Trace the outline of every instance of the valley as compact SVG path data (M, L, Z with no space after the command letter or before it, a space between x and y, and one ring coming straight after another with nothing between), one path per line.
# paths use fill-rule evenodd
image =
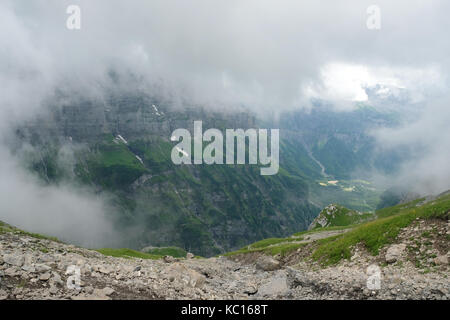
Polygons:
M376 117L381 122L385 115L359 109L350 117L336 114L330 119L329 110L317 111L310 115L296 114L276 123L267 122L248 112L223 113L188 107L178 110L143 93L116 96L111 95L106 102L91 100L53 100L46 113L17 128L15 141L10 147L28 169L50 185L75 185L81 188L91 188L97 195L106 197L112 209L108 214L110 220L114 222L120 246L138 249L148 246L176 246L203 256L210 256L232 250L263 238L285 236L299 230L305 230L323 207L331 203L339 203L355 210L374 211L382 191L368 182L350 176L350 171L367 170L371 165L368 159L376 158L360 119L370 122ZM226 164L222 165L192 164L175 165L170 158L176 142L171 139L173 131L181 127L193 133L196 120L202 120L203 129L216 128L225 132L226 128L276 128L280 130L280 167L277 175L261 176L258 164ZM323 144L324 138L340 141L334 155L325 155L317 148ZM349 149L352 144L366 150L360 154ZM95 248L101 244L77 242ZM334 165L329 164L328 156L334 156ZM328 162L327 168L320 164ZM349 156L353 163L348 164ZM64 239L71 242L77 239Z

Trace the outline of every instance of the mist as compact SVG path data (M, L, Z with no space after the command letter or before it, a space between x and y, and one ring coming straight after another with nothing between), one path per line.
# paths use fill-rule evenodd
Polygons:
M410 156L408 160L402 163L398 172L393 176L381 177L387 185L403 187L411 191L422 195L437 194L450 189L450 114L449 110L450 104L449 100L431 101L419 114L416 120L396 128L383 128L373 131L372 134L377 140L382 152L392 152L399 148L405 149Z
M2 178L0 182L0 219L15 226L38 233L54 236L64 241L86 247L94 248L117 245L120 241L113 225L113 217L107 216L107 212L114 209L109 208L104 198L100 198L88 192L86 188L78 189L68 184L46 185L35 176L23 169L18 160L5 150L0 150L0 174Z

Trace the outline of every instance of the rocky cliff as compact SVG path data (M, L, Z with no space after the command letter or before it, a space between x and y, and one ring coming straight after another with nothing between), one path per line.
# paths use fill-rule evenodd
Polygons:
M281 148L294 154L281 160L281 169L278 175L262 177L257 165L174 165L171 160L171 151L175 143L170 141L171 133L178 128L185 128L191 131L195 120L202 120L204 131L208 128L245 128L257 127L257 120L249 113L207 111L197 107L185 107L177 109L142 93L116 96L112 94L103 100L85 99L68 100L60 98L49 102L47 111L16 128L17 141L12 147L19 154L25 144L31 145L34 154L27 153L23 160L29 168L50 184L71 183L93 187L99 195L103 194L112 195L112 204L116 209L111 218L117 222L118 238L124 238L122 245L139 249L145 246L162 246L175 245L200 255L207 256L238 248L252 241L273 236L283 236L300 229L306 229L319 209L308 201L308 180L301 163L295 161L295 156L305 151L291 148L282 142ZM62 147L72 150L70 164L61 156ZM131 233L120 234L131 228L135 231Z

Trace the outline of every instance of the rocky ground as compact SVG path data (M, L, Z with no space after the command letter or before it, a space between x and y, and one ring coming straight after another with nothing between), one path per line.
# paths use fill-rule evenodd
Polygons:
M22 233L7 232L0 234L0 299L194 299L450 299L450 284L448 262L448 242L449 226L447 222L416 221L411 227L404 230L399 238L399 242L386 248L376 258L368 254L361 248L354 248L354 255L350 261L345 261L336 266L324 268L307 260L274 258L262 255L257 255L247 258L234 257L230 258L223 257L203 259L177 259L170 257L160 260L131 259L107 257L97 252L45 239L35 238Z

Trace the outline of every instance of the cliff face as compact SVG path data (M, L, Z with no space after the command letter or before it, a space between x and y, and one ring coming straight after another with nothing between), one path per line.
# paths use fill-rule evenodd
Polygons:
M193 121L202 120L204 130L211 128L253 128L257 125L254 117L247 113L224 113L205 111L198 108L188 108L178 111L150 97L138 94L134 95L111 96L105 101L83 101L50 103L49 111L17 129L20 143L30 143L38 155L27 159L29 167L51 184L66 180L92 186L100 193L113 194L113 204L120 212L114 216L119 231L133 228L138 231L124 237L124 245L133 247L177 245L197 254L206 256L242 247L250 242L269 237L286 235L306 228L319 210L308 202L308 185L300 167L293 170L295 154L290 156L289 170L280 169L279 174L272 176L260 176L260 166L248 165L173 165L170 155L175 143L170 141L171 133L178 128L185 128L193 132ZM62 146L71 146L73 150L73 166L61 162L60 151ZM282 142L281 148L296 153L305 151L293 149ZM286 161L281 159L281 169Z
M111 95L105 100L89 100L82 98L72 101L61 99L50 101L47 109L25 125L18 128L19 133L29 138L33 136L44 138L41 140L62 139L71 139L75 142L95 143L102 139L105 134L121 135L131 140L151 137L155 135L168 141L173 130L180 128L192 129L194 120L202 120L205 127L220 128L227 124L231 128L245 128L254 127L256 120L250 113L216 112L206 111L196 107L184 107L178 111L174 108L155 99L142 94L129 94L119 96Z

